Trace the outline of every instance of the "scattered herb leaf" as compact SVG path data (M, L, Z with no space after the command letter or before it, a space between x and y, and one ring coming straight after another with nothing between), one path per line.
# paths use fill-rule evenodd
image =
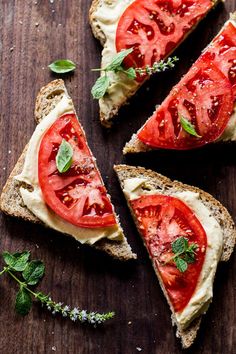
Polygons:
M28 285L34 285L38 284L38 283L43 276L45 271L45 267L41 260L34 260L30 262L29 262L23 272L22 275Z
M76 65L73 61L65 59L61 59L63 60L57 60L53 62L49 65L48 66L51 71L55 73L62 74L70 72L76 69Z
M51 299L51 297L41 292L35 292L30 286L35 286L43 278L45 267L42 261L36 260L30 261L30 251L25 251L20 253L15 253L3 252L2 256L6 265L0 273L1 277L5 272L19 285L19 289L16 295L15 305L15 309L17 313L23 316L28 314L32 306L32 298L37 300L50 311L55 315L57 313L69 318L73 321L79 321L82 323L86 322L95 326L96 326L114 317L115 313L111 312L106 313L88 312L77 307L71 309L69 305L65 305L61 302L57 303Z
M18 292L16 296L15 308L17 313L23 316L27 315L29 312L32 306L32 300L31 296L28 291L27 292L23 286Z
M133 51L133 48L129 48L129 49L121 51L114 56L110 64L109 64L104 68L96 69L92 69L92 71L98 71L103 72L106 74L99 77L92 88L91 92L94 99L99 99L103 97L106 93L110 85L110 80L106 72L112 72L116 73L121 72L125 74L130 80L134 80L137 78L137 74L143 76L150 75L157 72L161 72L174 67L176 62L179 60L177 57L170 58L166 61L162 60L159 62L155 62L152 67L147 65L145 68L135 68L131 67L127 69L123 66L123 62L126 57Z
M174 256L170 259L173 260L177 268L180 272L184 272L188 269L188 264L194 263L195 261L195 251L198 247L198 245L194 243L190 245L188 239L182 236L178 238L171 244L171 245Z
M123 50L117 53L113 58L111 62L105 69L105 71L115 71L121 67L121 65L126 57L133 51L133 48L130 48L126 50Z
M102 98L105 94L109 86L109 79L106 74L103 76L99 77L92 88L91 92L94 99L98 99Z
M57 168L60 173L64 173L65 172L71 167L72 163L73 149L69 142L67 142L64 138L61 143L58 151L56 157L56 164Z
M183 129L189 134L198 138L201 138L201 136L197 134L197 133L193 124L185 118L182 116L180 116L180 122Z

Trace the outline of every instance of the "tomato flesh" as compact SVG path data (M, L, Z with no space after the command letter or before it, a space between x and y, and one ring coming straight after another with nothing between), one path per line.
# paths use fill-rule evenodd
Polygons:
M229 80L232 86L233 91L234 95L234 99L236 99L236 28L230 21L224 28L219 35L215 38L211 44L207 49L203 55L204 56L214 62L217 67L222 71Z
M58 215L65 220L77 226L90 228L94 228L114 225L116 222L111 203L104 186L100 175L95 165L93 157L88 147L85 136L75 114L65 114L57 119L45 133L40 144L38 160L38 174L40 187L46 204ZM63 138L70 143L73 149L72 165L67 172L61 173L57 170L56 161L56 155Z
M213 4L211 0L167 0L135 0L124 12L119 21L116 34L116 45L117 53L123 49L134 48L133 52L126 58L125 63L127 67L133 66L142 68L146 65L153 65L153 63L167 57L180 42L183 38L202 17L212 8Z
M138 222L138 227L144 239L148 251L151 258L154 262L156 268L162 279L164 286L175 312L180 312L186 307L194 292L204 263L207 244L207 236L201 224L191 209L179 199L173 197L161 195L144 195L134 200L130 201L131 206ZM173 255L171 244L178 238L183 236L188 239L189 245L196 243L198 247L195 252L195 259L194 263L188 264L187 270L182 274L171 259Z

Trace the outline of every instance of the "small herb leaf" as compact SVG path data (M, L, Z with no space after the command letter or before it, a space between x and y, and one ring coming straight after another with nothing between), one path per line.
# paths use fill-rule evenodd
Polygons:
M179 257L177 257L175 261L176 266L179 271L183 273L184 272L187 270L188 266L187 262L183 259Z
M127 75L128 78L133 80L137 77L136 72L134 68L130 67L129 69L125 70L122 71Z
M65 172L71 167L72 163L73 149L69 142L68 142L64 139L63 139L56 156L56 164L57 168L60 173L64 173Z
M73 61L65 59L62 60L57 60L53 62L48 66L51 71L55 73L61 74L70 72L76 69L76 65Z
M27 291L23 288L21 288L18 292L16 297L15 308L17 313L23 316L27 315L29 312L31 308L32 304L32 300L30 295L28 291Z
M36 285L43 276L45 271L45 267L43 263L39 260L34 260L27 264L27 265L25 269L22 274L23 278L24 278L28 285Z
M197 134L197 133L194 126L193 127L192 123L182 116L180 116L180 122L183 129L189 134L198 138L201 138L201 136Z
M110 83L109 79L107 75L102 75L104 76L99 77L96 81L93 87L92 88L91 92L94 99L98 99L102 98L105 94L108 88Z
M180 237L176 239L172 244L172 250L175 254L179 254L184 253L188 246L188 240L184 237Z
M15 270L16 271L23 271L25 268L27 264L28 260L30 256L30 252L28 251L23 251L25 252L11 254L8 252L4 252L3 255L4 260L7 265L11 267L11 269Z
M119 67L120 67L123 62L123 61L133 50L133 48L128 48L130 49L123 50L117 53L113 58L110 64L106 67L106 71L114 71Z

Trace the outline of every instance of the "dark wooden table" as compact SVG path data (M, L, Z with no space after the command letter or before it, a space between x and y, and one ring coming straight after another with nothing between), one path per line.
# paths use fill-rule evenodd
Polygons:
M52 294L55 299L75 306L102 311L116 310L116 317L102 328L94 329L53 316L36 304L28 316L23 319L14 313L15 284L5 277L0 279L0 354L52 353L101 354L138 354L137 346L142 349L141 354L164 354L181 353L181 348L172 328L169 309L160 289L149 260L133 224L112 168L113 164L122 162L151 168L169 176L197 186L211 193L223 203L236 218L236 146L213 146L193 152L160 152L122 158L122 146L141 125L157 103L161 102L172 86L190 66L217 32L236 6L236 1L227 0L225 5L219 5L177 51L180 61L174 70L152 78L121 113L117 123L110 132L102 128L98 120L98 104L91 98L90 89L97 76L89 70L99 66L101 48L91 33L88 21L88 11L91 1L81 0L30 0L0 0L1 56L0 139L1 153L0 166L2 187L34 129L33 109L36 95L41 86L55 78L47 69L48 64L57 58L68 58L77 62L77 70L73 75L65 77L66 84L75 104L92 149L96 155L99 166L130 243L138 255L138 261L127 264L117 263L107 256L80 245L73 240L50 230L2 215L0 216L1 230L0 251L29 249L34 257L43 259L46 264L46 275L41 284L41 289ZM213 303L203 321L196 343L189 353L236 353L236 258L234 254L229 263L219 266L214 289L215 294Z

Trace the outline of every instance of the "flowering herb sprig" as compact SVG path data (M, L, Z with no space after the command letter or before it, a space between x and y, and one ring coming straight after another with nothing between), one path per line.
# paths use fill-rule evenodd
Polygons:
M28 314L32 306L32 298L33 298L40 302L42 306L47 308L53 315L60 314L64 317L68 317L74 322L78 321L82 323L88 323L96 326L114 317L114 312L110 312L101 314L96 312L87 312L86 310L82 310L76 307L71 309L68 305L65 305L61 302L54 302L51 297L41 292L35 292L33 287L37 285L45 274L45 267L42 261L38 260L30 260L30 251L25 251L20 253L15 253L3 252L3 258L5 265L3 269L0 273L0 276L6 273L13 279L15 280L19 287L16 297L15 304L15 308L17 313L23 316Z
M131 67L126 69L123 64L124 60L127 56L133 52L133 48L128 48L130 49L120 51L114 56L110 64L103 68L93 69L91 71L99 71L105 73L97 79L91 91L92 95L94 99L99 99L103 97L106 93L110 85L110 80L107 74L108 72L112 72L116 73L121 72L127 76L131 80L135 80L139 74L139 76L143 76L150 75L154 73L161 72L165 71L174 67L176 62L179 60L176 56L172 58L168 58L168 61L161 60L160 62L156 62L151 66L147 65L143 68L135 68Z

